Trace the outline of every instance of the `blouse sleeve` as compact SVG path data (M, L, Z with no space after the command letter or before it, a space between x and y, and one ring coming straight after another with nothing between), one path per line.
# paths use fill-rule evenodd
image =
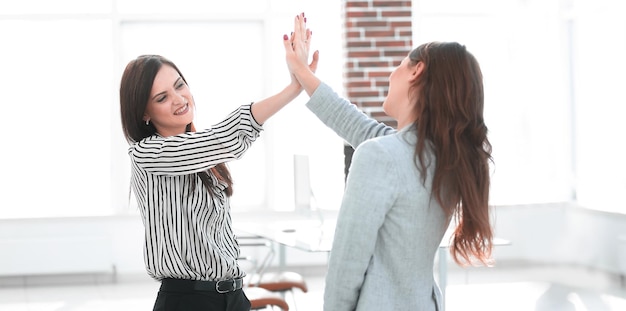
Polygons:
M372 138L391 134L396 132L395 129L377 121L368 116L358 109L357 106L342 98L336 93L326 84L322 82L312 95L306 105L321 121L352 146L355 148L364 141Z
M130 158L140 167L156 175L184 175L206 170L220 163L231 161L240 158L256 139L263 127L255 121L251 113L251 105L244 105L229 114L226 119L205 130L186 133L169 137L163 137L155 135L142 140L132 145L129 149Z

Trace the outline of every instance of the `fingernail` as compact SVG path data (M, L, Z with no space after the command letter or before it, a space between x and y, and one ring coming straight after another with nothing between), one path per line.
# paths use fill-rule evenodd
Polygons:
M304 21L307 22L307 18L305 16Z
M288 40L288 36L285 34L284 33L283 38L284 40Z

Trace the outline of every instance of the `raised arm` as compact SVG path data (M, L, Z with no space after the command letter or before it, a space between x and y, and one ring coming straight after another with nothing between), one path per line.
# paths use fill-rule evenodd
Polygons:
M291 77L291 83L280 92L263 100L256 102L252 104L252 115L259 124L263 124L268 119L299 95L302 90L301 83L292 72ZM310 38L311 32L308 28L307 30L303 12L295 18L300 21L298 29L299 33L298 37L303 36L305 38L309 37L308 41L305 49L299 49L297 57L300 59L304 59L304 66L311 75L315 79L314 73L317 66L317 52L314 54L312 63L307 65L309 54ZM291 41L288 36L284 34L283 41L287 45L295 41L293 36ZM287 58L294 57L294 49L284 49L288 53ZM313 88L313 86L309 86L309 88ZM309 91L307 88L307 94Z
M366 115L348 101L340 97L327 85L320 80L315 74L319 58L319 51L314 51L312 64L307 64L312 35L305 25L304 14L299 14L294 20L294 32L290 41L285 38L284 43L287 63L290 71L311 98L307 104L308 108L326 125L355 148L364 141L371 138L395 133L395 129L377 121Z
M254 102L251 106L251 111L254 118L259 124L264 124L268 119L294 99L300 94L302 90L301 86L297 83L292 82L280 92L260 101Z

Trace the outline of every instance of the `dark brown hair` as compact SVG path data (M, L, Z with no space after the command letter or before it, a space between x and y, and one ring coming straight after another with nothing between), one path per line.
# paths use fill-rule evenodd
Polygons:
M164 57L157 55L142 55L129 62L125 69L121 79L120 92L120 106L122 126L126 140L130 143L134 143L156 134L156 129L152 123L146 124L143 119L144 113L149 100L151 91L155 77L163 65L169 66L175 69L179 74L185 83L187 83L183 75L174 63ZM219 179L227 184L226 192L227 196L232 196L232 179L228 169L225 163L221 163L206 171L197 173L203 184L209 191L212 195L215 188L209 175L209 171ZM192 123L187 126L187 131L195 131ZM191 187L195 187L194 183Z
M412 97L416 101L415 110L417 118L414 124L418 137L415 153L425 181L426 164L425 149L432 149L436 157L432 189L434 196L449 217L455 216L457 225L451 237L451 254L458 264L472 264L471 256L488 266L491 262L491 255L493 235L489 214L489 198L490 176L489 163L493 160L491 154L491 145L487 137L488 130L483 120L484 97L482 72L476 59L464 46L454 42L431 42L419 46L409 54L412 66L422 61L424 70L412 87Z

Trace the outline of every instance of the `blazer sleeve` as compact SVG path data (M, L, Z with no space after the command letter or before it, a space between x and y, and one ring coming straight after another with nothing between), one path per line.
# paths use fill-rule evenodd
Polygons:
M375 264L376 259L374 255L380 227L382 226L386 215L396 201L398 182L394 176L398 176L397 169L393 164L393 158L376 139L362 143L355 151L341 207L339 212L333 244L330 256L324 298L324 310L332 311L349 310L355 310L359 299L359 294L369 266Z
M326 84L322 82L312 95L306 105L322 122L355 148L366 140L376 137L392 134L396 132L395 129L371 118L357 108L357 106L342 98L336 93Z

